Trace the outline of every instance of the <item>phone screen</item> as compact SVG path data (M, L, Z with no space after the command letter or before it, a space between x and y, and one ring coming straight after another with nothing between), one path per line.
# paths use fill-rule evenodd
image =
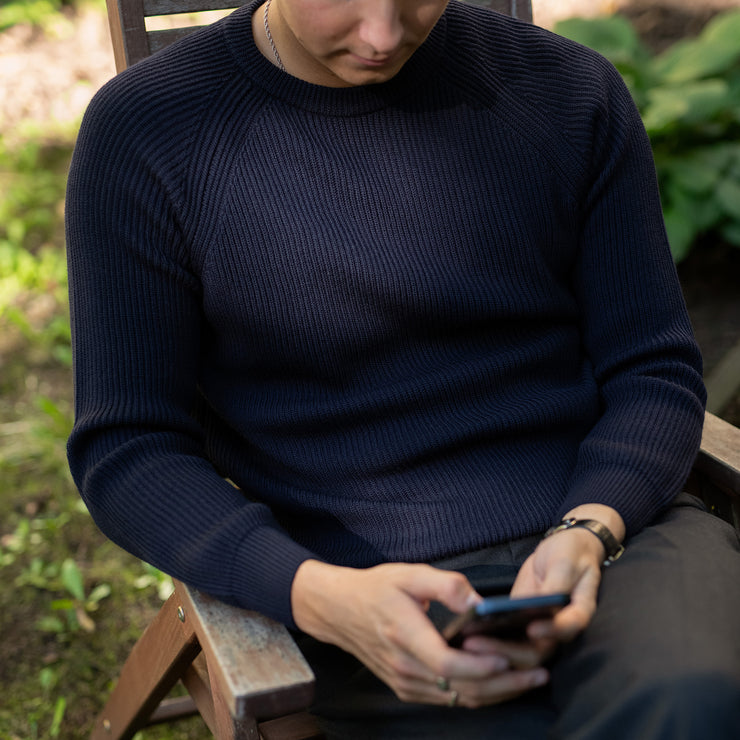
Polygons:
M565 592L540 596L521 598L511 598L507 596L489 597L468 612L453 619L443 631L443 635L451 646L459 647L466 637L479 634L487 634L502 640L521 641L527 639L526 630L529 623L536 620L552 618L558 610L570 603L570 597Z

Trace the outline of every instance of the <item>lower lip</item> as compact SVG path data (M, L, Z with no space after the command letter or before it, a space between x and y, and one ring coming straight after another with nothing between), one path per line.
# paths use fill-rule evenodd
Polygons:
M369 68L381 68L390 66L394 62L394 57L391 57L380 60L372 60L361 57L353 54L352 57L362 66Z

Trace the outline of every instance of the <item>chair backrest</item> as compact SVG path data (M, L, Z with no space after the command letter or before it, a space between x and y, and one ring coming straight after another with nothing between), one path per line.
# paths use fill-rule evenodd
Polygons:
M118 72L158 51L203 25L198 15L208 11L234 9L244 4L244 0L106 0L116 66ZM467 0L477 4L489 7L499 12L528 21L532 20L532 0ZM163 16L170 16L184 14L183 25L162 29L147 29L147 19Z

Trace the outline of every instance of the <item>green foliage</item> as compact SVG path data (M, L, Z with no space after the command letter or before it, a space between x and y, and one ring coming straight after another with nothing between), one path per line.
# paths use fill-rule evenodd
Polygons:
M13 147L6 139L0 139L0 327L13 329L44 352L45 356L69 367L71 362L69 321L67 315L67 282L63 235L63 205L67 166L72 147L73 135L72 131L59 133L59 139L45 141L39 136L17 142Z
M68 641L69 634L81 629L88 633L95 631L95 624L90 615L98 610L100 602L110 596L112 587L106 582L98 583L88 591L82 569L69 554L58 561L54 558L60 556L56 546L64 543L75 512L78 518L85 508L75 501L74 511L66 510L32 518L22 517L12 534L4 536L0 548L0 570L15 565L17 574L13 580L15 588L31 587L50 594L53 598L46 602L49 610L36 620L35 627L41 631L56 634L61 641Z
M60 11L65 7L72 7L79 6L93 1L102 6L103 0L0 0L0 32L15 25L26 24L45 28L58 17Z
M115 548L97 533L84 506L71 491L65 497L57 496L34 514L17 518L15 529L0 538L0 581L7 587L0 590L0 621L5 639L0 645L0 681L4 686L4 701L0 705L0 737L85 737L110 688L110 684L135 639L172 588L171 578ZM179 733L165 737L185 737Z
M612 61L623 76L639 108L653 148L669 237L676 262L685 258L700 235L710 234L740 247L740 11L734 10L716 16L697 38L678 42L659 55L651 55L627 20L618 16L590 19L569 19L558 24L555 30L562 35L595 49Z
M9 0L0 4L0 31L20 23L27 23L38 26L44 25L46 21L60 10L62 4L61 0Z

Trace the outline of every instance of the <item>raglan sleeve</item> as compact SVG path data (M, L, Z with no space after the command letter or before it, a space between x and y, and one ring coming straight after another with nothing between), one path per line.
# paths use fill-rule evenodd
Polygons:
M168 573L230 604L257 610L293 627L289 588L298 565L313 554L296 544L275 521L268 507L248 499L218 473L205 454L203 434L192 413L196 400L203 325L200 279L188 257L186 227L179 209L177 166L183 143L137 99L135 92L115 80L96 95L84 118L70 168L66 205L66 222L75 386L75 422L67 447L72 475L96 523L109 538L128 551Z
M676 496L686 479L700 443L706 394L702 379L702 360L693 333L667 239L650 143L637 109L616 70L604 61L600 89L601 102L592 118L588 173L580 202L581 224L578 253L572 280L579 307L583 345L599 387L600 417L580 446L576 467L559 516L582 503L604 503L618 510L626 522L628 535L639 530Z

